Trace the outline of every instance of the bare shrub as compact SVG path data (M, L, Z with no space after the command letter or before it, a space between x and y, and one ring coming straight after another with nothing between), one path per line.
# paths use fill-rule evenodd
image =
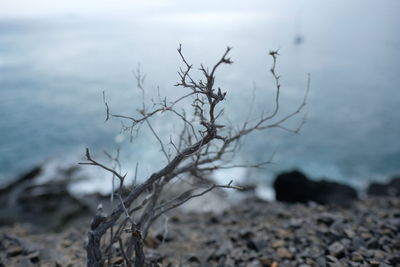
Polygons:
M119 203L107 216L100 207L93 220L88 234L87 255L87 266L102 266L116 255L112 248L117 244L126 266L143 266L145 262L145 255L143 249L143 242L155 220L168 211L181 205L191 199L205 194L216 188L241 189L233 185L232 181L225 185L213 184L204 189L200 189L196 186L170 199L161 199L162 192L171 181L177 178L182 179L189 176L200 177L209 177L213 171L237 167L249 167L258 168L270 163L270 159L250 165L236 165L231 162L238 151L240 142L242 138L256 131L272 128L280 128L297 134L304 122L304 116L300 121L300 125L295 129L287 128L284 123L302 112L306 104L307 95L309 90L309 80L303 101L292 113L280 115L280 93L281 87L276 68L278 52L273 50L269 54L273 60L270 71L274 79L276 91L273 111L269 114L259 114L256 119L247 119L236 127L220 123L224 110L220 107L226 96L227 92L215 87L216 71L223 65L229 65L234 62L227 56L232 48L228 47L216 64L209 69L201 65L199 69L200 80L195 80L192 75L194 69L193 65L189 64L182 52L182 46L177 49L183 65L178 72L180 79L176 86L187 89L187 93L173 101L169 101L165 98L148 108L143 101L138 117L112 114L104 97L107 113L107 119L118 118L130 123L129 127L124 124L124 129L130 131L131 135L143 125L147 126L159 143L161 151L167 162L165 166L152 174L142 183L127 187L130 191L123 196L124 184L126 176L117 171L116 165L109 167L93 159L88 148L86 152L86 162L80 164L97 166L109 172L119 180L119 186L113 190L112 197L118 199ZM172 137L166 144L152 126L150 118L160 113L171 113L183 126L174 143ZM191 110L177 108L178 104L189 99L191 103ZM136 78L139 87L144 93L143 84L143 77L138 71ZM129 233L129 238L124 238L123 233ZM172 146L174 153L170 151Z

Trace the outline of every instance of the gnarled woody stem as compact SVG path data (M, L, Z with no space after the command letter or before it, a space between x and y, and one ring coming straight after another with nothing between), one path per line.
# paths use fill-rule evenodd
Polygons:
M192 195L193 189L189 190L189 194L183 193L181 197L159 203L159 197L163 187L174 178L186 173L198 173L202 176L207 175L212 171L224 168L231 168L237 166L258 168L271 162L270 160L250 165L227 165L223 166L221 162L228 153L235 153L240 139L252 132L277 127L296 133L304 122L304 118L298 129L294 130L285 127L281 124L301 112L305 105L309 88L309 80L307 86L307 90L303 101L295 111L274 122L270 122L278 115L280 88L279 77L275 71L277 52L269 52L274 60L271 72L275 80L276 86L275 108L270 116L262 114L261 118L251 121L247 119L239 130L232 132L228 130L228 135L223 137L216 132L225 127L216 123L222 112L215 112L215 108L225 97L226 93L218 89L213 88L216 69L222 64L232 64L231 60L226 57L230 50L229 46L219 61L214 66L210 72L202 66L200 70L205 77L206 84L202 81L194 82L189 73L192 68L186 61L179 46L178 52L187 68L179 72L181 80L177 85L193 91L168 105L165 99L160 105L161 107L148 112L144 106L141 113L142 117L138 118L111 114L106 101L107 117L116 117L133 121L132 128L146 121L153 134L157 139L168 162L165 167L154 173L143 183L132 189L124 200L120 196L120 204L114 209L110 215L106 216L99 212L94 218L88 235L87 254L87 266L103 267L105 262L103 250L106 255L113 243L119 241L126 266L144 266L145 256L143 250L143 240L146 236L149 228L156 219L167 211L181 205L193 197L197 197L210 191L214 188L226 188L239 189L230 184L226 185L214 185L200 193ZM185 122L185 127L179 136L179 143L177 148L170 137L170 142L176 150L176 155L171 161L171 156L164 148L164 144L149 123L148 118L159 112L171 112ZM176 103L192 95L196 97L191 104L194 109L194 117L199 119L200 123L204 128L197 136L191 121L186 119L185 111L181 113L172 108ZM124 212L127 218L120 224L119 229L104 251L101 246L101 239L107 231L117 224ZM88 162L81 164L94 165L100 167L116 176L120 181L120 188L122 188L125 176L91 158L88 149L86 155ZM130 222L131 229L129 231L131 235L126 252L121 237L121 233L127 222ZM131 218L131 214L144 207L141 217L137 222ZM133 208L130 206L143 194L148 194L142 203ZM214 138L223 140L222 144L211 142ZM225 163L231 162L226 157ZM192 144L194 138L197 142Z
M129 207L135 199L136 199L146 190L152 186L154 182L166 175L173 172L180 163L187 157L198 151L201 147L206 145L216 137L216 127L207 130L207 134L200 140L196 143L182 151L166 166L157 172L152 174L148 180L134 189L128 196L124 202L125 207ZM115 224L120 217L124 213L123 205L121 203L111 214L89 231L88 242L86 248L88 257L87 262L87 267L100 267L104 266L104 259L101 252L100 243L101 238L111 226Z

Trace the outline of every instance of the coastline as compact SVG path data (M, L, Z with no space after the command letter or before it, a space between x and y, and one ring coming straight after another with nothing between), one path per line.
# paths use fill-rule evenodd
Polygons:
M371 198L355 201L350 207L324 206L313 203L305 204L291 204L279 202L268 202L255 198L248 198L241 201L218 214L210 212L203 213L185 212L177 209L158 222L153 228L145 242L145 250L148 262L160 266L314 266L399 266L400 262L400 199L391 197ZM5 266L84 266L86 258L84 248L88 223L87 221L77 226L69 227L59 232L50 232L28 224L16 224L12 226L0 227L1 244L4 249L0 254L0 262ZM113 259L113 267L122 261L122 255Z
M300 199L281 201L267 201L260 198L253 186L247 186L247 192L239 192L240 197L233 197L221 190L217 190L203 197L194 199L180 208L171 211L156 222L145 242L145 249L147 260L156 266L245 266L382 266L400 266L400 197L396 188L383 185L371 185L368 195L361 199L350 197L344 202L343 188L333 183L334 194L327 203L318 203L319 199ZM0 253L0 262L5 266L66 266L70 264L77 266L85 265L85 246L87 230L98 203L102 203L106 212L110 210L110 201L109 196L96 193L84 196L71 194L68 186L77 169L66 169L58 175L58 179L37 181L40 170L36 168L22 176L7 191L3 188L0 194L0 200L5 207L0 214L0 245L3 249ZM299 172L286 172L277 177L289 177L285 182L294 183L285 185L288 195L293 196L292 188L298 191L311 190L323 190L330 182L317 182L295 176ZM169 194L176 195L189 185L179 182ZM303 197L316 196L311 191L299 195ZM121 255L112 260L115 267L122 258ZM325 191L323 195L329 195L332 191Z

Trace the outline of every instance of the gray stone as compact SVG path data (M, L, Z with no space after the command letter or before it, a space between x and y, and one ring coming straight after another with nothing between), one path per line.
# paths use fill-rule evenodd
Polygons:
M316 263L317 261L318 266L325 267L327 263L325 257L323 256L319 256L321 257L316 258Z
M304 222L304 220L300 218L292 218L289 222L290 227L297 228L299 228Z
M331 255L335 256L337 258L342 258L340 257L344 256L345 251L345 247L340 243L339 242L335 242L329 246L328 249Z
M356 233L351 229L344 229L344 233L345 233L347 237L351 239L356 236Z
M365 247L367 246L365 241L361 238L357 236L352 239L352 245L353 249L363 248L367 248Z
M370 249L377 249L379 248L379 244L378 240L377 240L374 238L370 240L367 243L367 248Z
M365 259L364 258L360 253L356 252L354 252L353 254L352 252L351 259L352 261L357 262L361 262Z
M322 223L328 226L332 225L335 220L335 216L331 214L327 213L322 213L324 214L320 214L317 218L317 222L320 223Z
M336 257L328 255L327 257L326 255L326 259L328 263L339 263L339 261Z

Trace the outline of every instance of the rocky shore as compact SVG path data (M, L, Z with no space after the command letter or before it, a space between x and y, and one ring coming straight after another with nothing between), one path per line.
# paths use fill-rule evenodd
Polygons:
M314 194L309 192L299 196L311 199L283 199L282 196L294 196L287 192L282 194L277 187L279 176L275 184L277 194L283 201L264 201L251 194L239 201L223 203L224 210L220 212L194 212L187 208L173 211L158 221L145 241L145 250L149 266L296 266L400 266L400 202L395 179L386 185L371 185L368 198L360 199L354 197L353 192L339 186L343 195L334 190L327 190L339 185L327 186L327 182L313 182L304 177L287 179L291 175L299 175L298 171L282 174L280 181L305 185L310 190L315 189L320 192L324 188L323 194ZM33 177L24 176L25 181L1 191L0 200L10 204L7 195L11 193L23 214L5 214L9 207L2 203L5 208L0 215L0 266L85 266L85 249L86 234L93 209L93 203L100 201L109 201L98 196L91 196L84 201L70 195L61 181L38 185L27 182ZM112 259L111 266L120 266L122 256ZM32 194L17 194L21 184L25 184L25 189ZM221 192L215 192L214 197L220 202L224 201ZM209 195L204 198L195 200L201 205ZM51 195L46 189L57 190ZM293 190L293 186L285 185L288 190ZM22 200L18 196L25 196Z
M164 243L160 242L151 242L154 246L153 250L148 250L150 257L166 266L171 263L175 265L182 263L192 266L347 266L400 266L400 199L388 198L369 198L371 199L357 201L349 208L323 206L313 203L307 205L301 204L288 204L277 202L264 202L257 199L248 199L232 207L219 216L209 215L181 214L170 219L169 231L167 235L158 234L155 239L159 241L165 239Z

